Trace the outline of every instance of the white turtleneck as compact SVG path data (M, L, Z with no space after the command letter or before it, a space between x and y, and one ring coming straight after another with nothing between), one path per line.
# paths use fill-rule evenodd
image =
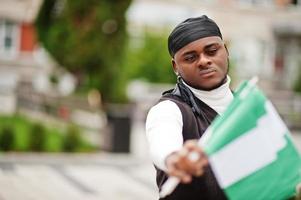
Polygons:
M151 108L147 116L146 123L146 135L150 150L150 154L155 165L162 170L166 171L165 161L166 157L172 153L181 149L183 145L182 128L183 125L181 112L178 106L173 102L169 100L164 100L166 101L162 101ZM227 81L222 85L214 90L208 91L199 90L191 87L186 84L187 87L192 91L194 95L215 110L220 115L224 112L226 108L233 98L232 92L229 87L231 81L229 76L227 76Z
M233 97L233 95L230 89L230 84L231 80L229 76L227 76L227 80L226 83L225 83L219 87L213 90L208 91L200 90L196 89L191 87L185 83L184 83L193 93L197 98L201 100L212 108L219 114L223 113L227 107L228 104L232 101Z

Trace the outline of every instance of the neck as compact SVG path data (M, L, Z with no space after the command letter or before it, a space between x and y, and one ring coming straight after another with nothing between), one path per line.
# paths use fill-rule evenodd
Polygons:
M229 76L227 76L225 81L223 84L216 88L212 90L208 91L196 89L190 86L184 82L184 83L192 92L195 96L208 105L220 114L224 111L233 98L233 95L230 89L230 84L231 80Z

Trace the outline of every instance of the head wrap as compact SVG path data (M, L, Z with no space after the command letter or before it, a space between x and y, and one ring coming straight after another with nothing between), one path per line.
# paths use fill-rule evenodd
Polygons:
M213 20L209 18L205 15L202 15L204 16L193 18L189 18L177 25L171 33L168 38L168 49L171 56L174 57L175 53L180 49L190 43L196 40L206 37L213 36L217 36L221 38L222 40L222 35L218 26Z

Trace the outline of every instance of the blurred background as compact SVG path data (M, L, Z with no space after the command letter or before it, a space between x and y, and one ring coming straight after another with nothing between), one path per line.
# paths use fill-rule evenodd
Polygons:
M206 14L218 23L230 53L230 72L233 90L242 81L257 75L259 79L259 85L274 104L292 133L297 149L301 149L301 0L295 0L120 0L0 0L0 200L23 199L156 199L155 173L148 155L148 148L145 139L144 124L147 111L158 99L163 91L172 88L176 81L170 62L170 58L167 49L167 37L174 26L185 19Z

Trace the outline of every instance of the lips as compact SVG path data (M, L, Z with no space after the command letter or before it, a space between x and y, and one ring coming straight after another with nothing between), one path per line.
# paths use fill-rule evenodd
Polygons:
M206 68L208 69L203 69L200 71L200 75L203 76L207 76L205 77L213 75L216 71L214 68Z

